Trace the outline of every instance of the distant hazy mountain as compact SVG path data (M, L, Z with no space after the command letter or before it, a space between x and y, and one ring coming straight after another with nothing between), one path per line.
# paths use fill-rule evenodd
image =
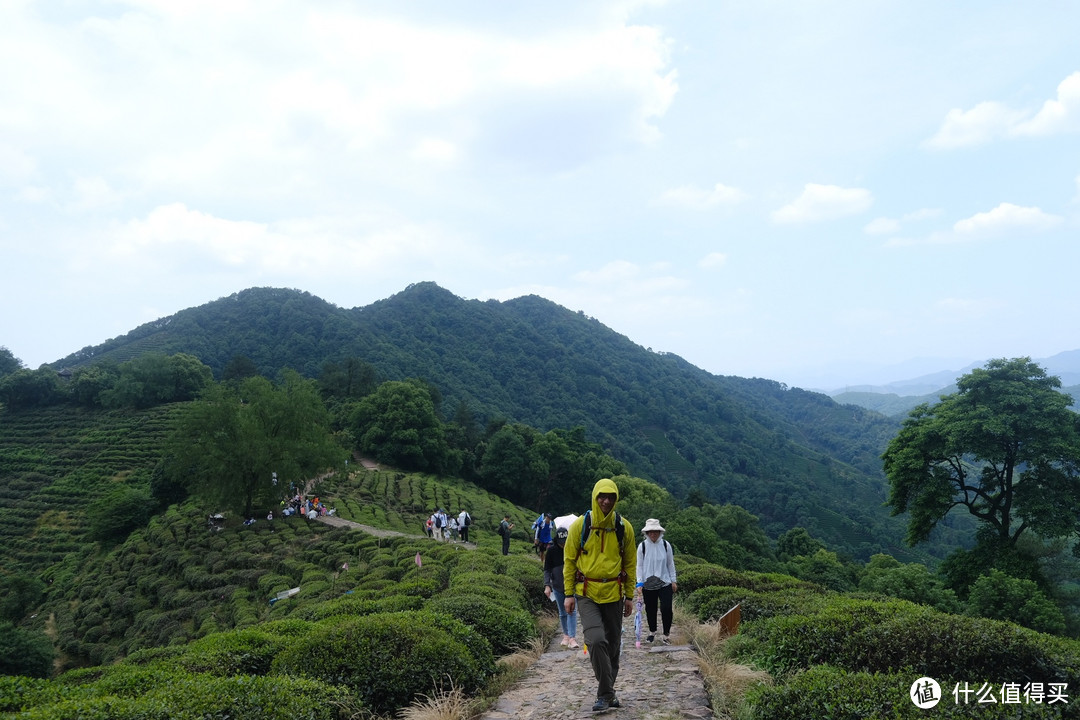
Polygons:
M876 411L889 416L902 415L923 402L935 402L939 396L956 391L955 381L961 376L985 364L989 359L973 363L958 370L942 370L904 380L900 380L880 385L856 385L833 389L826 393L838 402L855 405ZM1076 399L1080 399L1080 350L1064 351L1048 358L1032 358L1049 373L1061 378L1063 391L1071 395Z

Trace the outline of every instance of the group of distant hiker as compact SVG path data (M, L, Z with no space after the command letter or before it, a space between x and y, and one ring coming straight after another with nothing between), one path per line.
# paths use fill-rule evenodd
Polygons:
M449 514L442 508L438 508L430 515L424 523L424 529L429 538L445 542L469 542L469 533L472 523L471 513L463 509L457 515Z
M633 543L634 531L630 523L614 510L618 500L618 486L610 479L601 479L593 487L591 507L584 515L560 525L551 513L543 513L533 524L533 545L544 564L544 593L558 607L562 634L560 645L572 649L579 647L576 637L579 620L582 627L584 644L598 683L597 697L592 709L597 712L622 706L614 690L620 663L623 618L644 607L648 628L647 643L654 642L657 631L657 610L660 615L663 644L669 645L673 614L673 597L678 588L672 546L663 536L665 530L657 519L648 518L642 531L645 537L635 548ZM500 525L504 554L508 552L510 523L507 515Z
M329 508L316 496L312 498L305 498L303 494L297 493L291 498L280 501L283 508L282 514L286 517L297 515L313 520L321 516L332 515L336 514L334 508ZM267 519L272 520L272 512Z

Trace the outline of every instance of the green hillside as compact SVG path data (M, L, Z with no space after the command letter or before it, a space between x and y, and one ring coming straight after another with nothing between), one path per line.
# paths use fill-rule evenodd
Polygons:
M589 439L626 464L633 474L653 480L683 498L693 491L713 502L738 504L758 516L771 536L801 524L836 548L865 560L875 552L904 553L902 520L888 515L880 455L898 423L879 414L767 380L712 375L671 354L653 353L592 319L533 295L506 302L463 300L431 283L422 283L364 308L341 309L303 292L268 288L250 290L144 325L101 346L82 349L53 366L75 368L102 361L117 361L148 350L195 355L220 377L233 357L244 356L269 378L286 366L317 378L325 363L359 359L385 380L421 377L439 391L443 416L450 418L458 407L466 407L482 425L503 419L542 429L582 427ZM938 559L967 538L945 534L923 549ZM822 507L869 531L869 537L855 537L821 512Z
M191 500L154 515L119 543L88 541L89 506L118 485L145 487L152 482L160 446L182 404L137 411L87 411L64 405L0 415L1 486L23 490L4 494L7 557L0 575L33 574L46 580L42 595L18 623L22 631L46 637L59 654L53 679L0 676L0 717L203 718L344 718L396 714L418 694L432 694L451 683L482 704L513 676L512 664L497 662L540 634L535 615L547 606L541 593L541 569L523 530L535 515L463 479L358 467L322 480L314 489L342 518L405 535L384 537L298 518L259 519L251 525L229 516L218 530L207 522L212 509ZM869 592L845 593L826 589L838 574L870 579L873 569L842 566L824 554L794 559L787 567L820 578L820 583L774 573L736 571L678 552L680 603L705 623L740 602L744 621L739 639L725 645L725 657L768 670L773 681L750 692L746 716L764 720L830 716L824 708L841 706L851 717L916 717L902 692L915 667L945 682L1009 683L1019 677L1068 686L1079 680L1080 644L999 621L959 615ZM476 550L420 537L421 520L436 506L471 511ZM852 544L873 542L868 529L826 507L805 506L816 522ZM625 511L638 523L654 495L638 480L625 479ZM493 527L508 512L518 527L510 556L501 556ZM667 435L651 431L654 444L676 470L686 459L665 442ZM827 426L831 408L809 395L801 411ZM1038 717L1067 717L1072 706L1042 705ZM821 472L821 460L805 458L801 473ZM909 579L912 567L883 564L883 568Z
M23 411L0 413L0 541L5 549L5 570L12 572L25 568L40 570L86 549L88 524L87 508L117 485L147 487L154 467L160 459L160 446L177 406L165 405L145 410L87 410L66 404Z

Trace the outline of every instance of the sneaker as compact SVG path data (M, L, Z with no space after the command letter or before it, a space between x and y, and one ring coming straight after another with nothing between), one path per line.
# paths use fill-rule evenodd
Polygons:
M620 708L621 704L617 697L614 694L609 702L609 707L614 708Z
M606 698L598 697L595 702L592 708L593 712L598 712L606 710L611 706L610 702Z
M662 643L665 645L670 645L670 641L669 636L665 635L662 639Z
M654 642L654 634L649 634L646 639L646 641L650 643Z
M578 649L580 646L577 642L575 638L570 638L569 642L568 647L572 649Z
M560 645L564 647L567 647L570 643L570 639L567 635L563 635L561 639L560 640Z

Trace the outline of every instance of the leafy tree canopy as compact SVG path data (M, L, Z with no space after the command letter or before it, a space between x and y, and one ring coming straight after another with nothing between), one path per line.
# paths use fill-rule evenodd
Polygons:
M946 587L940 577L930 572L925 565L918 563L901 563L891 556L883 554L875 554L867 565L859 583L859 590L883 594L934 607L941 611L954 613L960 611L960 603L955 593Z
M23 364L21 360L16 357L6 346L0 346L0 378L23 368Z
M393 465L406 469L439 472L457 469L446 467L449 455L442 425L428 386L420 380L413 379L405 381L391 381L381 384L376 390L355 405L351 422L357 438L359 450L382 463Z
M305 380L293 371L284 371L282 383L276 386L263 377L249 377L234 387L213 383L200 398L186 409L168 443L163 472L167 479L180 483L194 493L250 515L255 502L266 508L275 505L289 482L301 483L342 463L347 453L333 441L327 413L313 381ZM280 486L273 484L274 472L280 480Z
M910 513L906 540L912 545L926 540L939 521L955 507L962 506L997 536L1000 544L1013 545L1028 530L1045 537L1060 537L1080 530L1080 437L1077 414L1068 409L1072 399L1057 391L1061 383L1028 358L993 360L957 380L958 392L944 396L936 406L924 404L913 410L882 457L890 485L889 503L895 514Z
M972 586L968 600L968 614L1013 622L1042 632L1059 634L1065 631L1065 619L1061 610L1041 591L1036 583L1030 580L1012 577L1001 571L994 569L989 574L978 579Z
M20 628L7 621L0 621L0 675L18 675L30 677L46 678L51 675L54 652L51 642L45 635Z

